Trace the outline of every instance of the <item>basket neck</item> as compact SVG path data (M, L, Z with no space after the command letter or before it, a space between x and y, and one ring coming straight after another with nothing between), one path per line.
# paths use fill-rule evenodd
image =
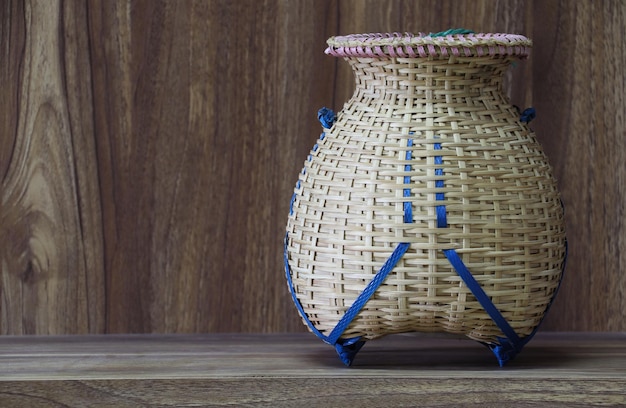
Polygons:
M353 98L362 99L377 99L384 103L391 103L402 106L409 106L411 100L418 100L422 103L448 102L462 98L503 98L502 82L504 73L515 57L453 57L441 59L427 58L372 58L346 57L355 75L356 87Z

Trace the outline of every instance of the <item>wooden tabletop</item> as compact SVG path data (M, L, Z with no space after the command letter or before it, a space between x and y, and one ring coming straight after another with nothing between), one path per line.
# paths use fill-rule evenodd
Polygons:
M481 406L626 406L626 333L539 333L513 361L501 369L488 349L470 340L438 335L395 335L366 343L351 368L343 366L332 348L310 334L260 335L132 335L41 337L0 337L0 407L74 406L78 407L101 406L128 407L145 406L223 406L227 405L292 406Z

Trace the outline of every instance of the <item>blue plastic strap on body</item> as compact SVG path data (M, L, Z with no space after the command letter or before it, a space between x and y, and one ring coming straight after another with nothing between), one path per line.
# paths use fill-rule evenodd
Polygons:
M413 223L412 204L410 201L405 201L403 204L403 210L404 214L403 221L406 223ZM411 196L411 188L403 188L403 197L407 198ZM412 158L412 151L409 149L407 149L405 157L406 161L410 162ZM410 185L411 181L411 175L405 175L403 180L405 185ZM408 173L411 171L411 164L407 163L404 167L404 171ZM408 138L407 143L407 148L413 147L413 140Z
M296 194L295 191L291 198L290 202L289 211L289 215L293 215L293 205L295 201L296 197ZM296 189L300 189L301 185L301 181L299 179L296 184Z
M436 205L437 228L447 228L447 216L446 209L445 205ZM434 157L435 165L439 166L443 166L443 161L442 156L438 155ZM445 194L442 192L438 192L434 195L437 201L445 201ZM444 188L444 179L437 179L435 182L435 188ZM444 176L443 167L435 167L435 176ZM434 143L434 150L441 150L441 143Z
M301 303L297 298L293 285L291 269L289 264L288 255L288 233L286 233L284 244L284 266L289 290L297 309L303 319L311 331L318 337L328 343L328 337L321 333L313 324L305 313ZM331 109L323 108L318 111L318 118L323 126L326 128L331 128L336 118L335 114ZM290 200L289 215L293 215L293 208L296 198L296 193L295 190ZM319 149L319 145L317 142L311 151L315 152ZM323 131L319 138L320 141L324 140L326 135ZM300 189L301 185L301 181L299 179L296 184L296 189ZM310 153L307 157L307 161L312 161L312 156ZM301 174L306 175L306 168L303 168Z
M335 344L341 341L345 344L354 344L355 339L339 340L340 337L352 321L383 282L411 245L408 243L399 243L380 269L353 303L328 336L328 340L331 344ZM408 223L413 223L412 208L412 203L406 200L403 204L403 222ZM412 157L412 150L409 148L413 146L413 139L407 139L407 150L405 156L406 161L410 161ZM403 189L403 197L410 197L411 193L410 187ZM411 177L407 174L402 181L408 186L411 182ZM411 168L410 162L404 165L405 172L410 172ZM357 354L354 351L352 358ZM352 360L350 362L345 364L350 365Z
M334 344L371 297L386 278L410 246L408 243L399 243L378 272L356 299L337 324L328 337L329 343Z
M499 311L463 262L456 251L453 249L449 249L443 251L451 265L462 279L480 304L498 327L508 339L499 339L502 347L506 348L507 353L513 352L517 353L523 346L523 342Z
M284 240L284 263L286 276L290 293L297 309L301 316L304 320L309 328L316 336L325 341L327 340L327 337L322 334L312 323L307 316L300 302L297 298L293 285L291 269L289 264L288 255L288 233L287 233Z

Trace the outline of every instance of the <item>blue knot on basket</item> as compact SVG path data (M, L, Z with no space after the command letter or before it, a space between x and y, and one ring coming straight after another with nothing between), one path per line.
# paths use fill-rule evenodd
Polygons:
M336 115L334 111L328 108L324 107L318 111L318 118L324 128L329 129L331 128L336 119Z
M536 112L535 108L531 107L526 109L520 114L520 122L526 123L530 123L536 116Z

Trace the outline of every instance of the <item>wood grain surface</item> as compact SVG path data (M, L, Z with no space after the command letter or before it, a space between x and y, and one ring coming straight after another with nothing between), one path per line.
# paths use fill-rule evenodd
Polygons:
M82 407L105 406L127 407L146 406L320 406L362 407L378 406L531 407L624 406L626 399L626 338L623 333L586 334L565 333L539 333L516 358L501 369L489 350L471 340L429 335L397 335L369 342L361 351L351 368L343 366L332 347L321 342L310 334L271 335L128 335L51 337L47 336L9 337L0 338L0 406L50 407L55 406Z
M530 59L517 65L507 76L507 88L513 103L523 107L535 104L539 116L533 124L555 169L567 211L570 256L564 284L544 327L553 330L626 331L626 268L624 104L626 2L620 1L448 1L272 0L204 1L6 0L0 6L0 205L0 334L287 332L304 330L287 291L282 264L282 243L289 199L300 168L321 130L315 114L324 105L339 110L352 91L352 75L344 62L323 54L327 36L374 31L430 32L455 27L526 34L536 42Z
M558 329L567 325L578 330L626 330L626 176L626 1L578 1L574 2L535 2L535 43L543 45L535 48L533 58L533 100L540 116L536 119L535 129L555 169L566 210L566 222L570 255L562 289L546 322L547 328Z
M82 79L90 69L87 38L83 35L88 23L84 11L52 2L25 3L20 1L2 3L2 79L0 149L0 269L0 333L48 334L98 332L104 329L105 293L105 267L103 263L101 202L98 188L99 172L97 168L91 85Z

